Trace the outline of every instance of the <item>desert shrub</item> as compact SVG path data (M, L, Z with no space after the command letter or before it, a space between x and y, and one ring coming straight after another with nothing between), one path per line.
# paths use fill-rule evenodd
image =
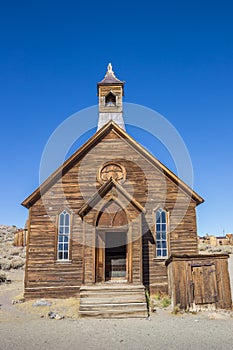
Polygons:
M208 246L205 244L199 244L198 249L199 247L199 251L204 251L208 250Z
M19 254L19 258L20 257L24 259L26 258L26 251L25 250L23 251Z
M161 300L161 296L160 293L157 293L153 295L152 298L156 301L160 301Z
M155 306L162 307L162 308L166 308L171 305L171 300L169 296L165 294L163 294L159 292L160 293L153 294L151 297L151 302L153 302Z
M3 270L10 270L11 266L11 262L5 259L1 259L0 262L0 268Z
M7 278L7 276L5 272L1 271L0 272L0 283L5 282Z
M162 298L161 303L162 307L165 308L171 305L171 299L167 296L166 296Z
M174 306L172 313L172 314L176 315L181 311L180 306L180 304L176 304L178 305Z
M24 266L24 260L20 258L12 260L11 264L11 268L16 269L20 268Z
M221 253L223 249L221 248L223 247L212 247L211 250L213 253Z
M10 252L11 255L15 256L19 255L22 251L22 248L20 247L14 247Z

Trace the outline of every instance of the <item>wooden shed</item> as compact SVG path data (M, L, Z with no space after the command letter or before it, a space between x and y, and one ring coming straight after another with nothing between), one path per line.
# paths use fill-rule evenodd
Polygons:
M20 229L14 233L14 246L20 246L25 247L27 245L28 237L28 231L25 227L25 229Z
M207 309L211 309L211 310L219 308L224 309L231 309L232 305L229 274L228 271L228 254L221 254L199 255L173 255L165 262L168 270L169 292L172 300L173 306L179 305L180 309L196 311Z

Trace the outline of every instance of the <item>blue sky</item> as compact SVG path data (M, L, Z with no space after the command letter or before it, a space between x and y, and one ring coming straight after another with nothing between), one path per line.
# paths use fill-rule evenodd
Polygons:
M159 112L173 124L184 140L190 153L194 170L194 189L207 200L198 209L198 233L219 235L233 231L232 208L233 189L232 184L233 164L232 160L233 108L233 6L231 1L143 1L126 2L120 0L116 2L98 1L89 2L69 1L14 1L0 3L0 93L1 135L0 139L1 159L0 184L1 188L0 205L0 224L24 226L28 210L20 206L21 201L31 193L39 184L39 170L41 155L49 136L60 123L75 112L97 103L96 83L103 78L107 64L111 62L118 77L126 81L125 92L125 101L146 106ZM158 147L141 138L137 131L131 128L129 133L152 151L165 165L169 165L169 157Z

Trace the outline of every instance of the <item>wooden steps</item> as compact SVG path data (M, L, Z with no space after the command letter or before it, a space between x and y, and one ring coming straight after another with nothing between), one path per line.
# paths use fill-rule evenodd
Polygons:
M98 284L91 286L82 286L80 289L80 305L79 312L80 316L85 317L114 318L146 318L148 315L145 294L145 289L143 285L119 284Z

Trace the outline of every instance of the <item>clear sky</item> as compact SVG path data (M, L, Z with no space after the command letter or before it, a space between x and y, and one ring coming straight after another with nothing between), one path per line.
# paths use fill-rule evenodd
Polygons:
M61 122L74 113L97 103L96 83L103 78L108 63L112 62L114 70L118 77L126 81L125 90L125 101L146 106L159 112L173 124L184 140L190 153L194 170L194 189L205 198L205 203L198 207L198 231L199 235L210 234L220 235L233 231L232 189L233 167L233 17L233 1L136 1L61 1L57 0L21 1L12 0L0 2L0 96L1 130L0 145L1 152L0 193L0 224L23 226L27 215L27 210L20 206L21 201L31 193L39 184L39 170L41 155L48 139L53 131ZM132 127L129 132L152 152L158 158L166 165L170 165L165 154L142 138Z

